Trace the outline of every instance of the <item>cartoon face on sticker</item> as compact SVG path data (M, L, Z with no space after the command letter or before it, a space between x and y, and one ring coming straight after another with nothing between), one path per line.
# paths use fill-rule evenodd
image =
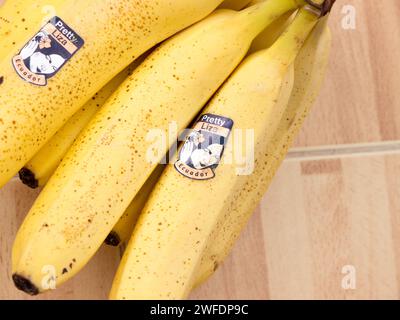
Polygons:
M175 164L175 169L183 175L189 178L197 180L207 180L215 177L215 170L218 166L222 157L224 149L233 126L233 121L228 118L211 114L203 114L194 127L192 131L188 136L179 153L179 158Z
M13 66L20 77L24 80L35 85L42 86L47 85L47 80L55 75L65 64L84 44L83 39L63 21L58 17L54 17L22 48L18 55L14 56L12 60Z

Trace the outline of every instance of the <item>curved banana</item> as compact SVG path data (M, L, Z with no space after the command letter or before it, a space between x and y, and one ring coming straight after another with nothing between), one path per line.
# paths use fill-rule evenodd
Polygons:
M132 234L132 232L135 226L140 214L144 207L149 197L155 186L165 167L164 165L158 165L157 167L137 194L134 199L119 220L107 237L104 243L111 246L121 246L123 250L126 246Z
M0 130L2 134L0 141L0 187L15 175L23 166L73 115L88 100L116 75L147 50L156 44L204 17L220 4L223 0L179 0L169 1L165 0L155 1L149 5L148 1L114 0L87 0L83 1L65 0L57 11L57 15L39 30L30 30L32 38L26 40L26 44L17 55L13 57L12 62L7 60L0 63Z
M290 97L290 90L284 89L286 76L303 43L318 20L318 16L307 9L301 9L286 33L269 49L257 53L246 59L207 106L199 118L194 130L181 149L179 158L174 167L170 166L166 169L144 208L117 272L110 295L111 299L185 299L192 289L197 277L196 271L209 240L218 222L230 213L225 208L239 197L252 175L240 175L238 170L251 168L249 163L241 169L227 156L247 149L244 143L226 143L230 140L234 140L238 130L251 129L254 134L254 145L251 145L257 165L264 166L262 148L265 140L273 131L276 124L276 117L281 118L286 104L278 104L282 94L286 92L286 103ZM226 149L221 163L214 162L222 156L224 145ZM235 149L241 145L240 151Z
M227 10L220 11L172 38L159 47L120 87L90 123L68 153L37 199L18 232L13 249L13 279L18 288L30 294L36 294L48 288L41 283L43 266L50 265L55 271L54 279L58 285L75 275L92 257L169 148L167 143L160 143L160 133L168 132L171 122L175 123L178 131L186 127L198 112L244 57L253 39L269 24L281 15L298 6L297 0L269 0L239 12ZM156 140L157 144L150 145L150 139Z
M257 168L243 191L246 196L238 197L238 201L232 202L230 206L226 208L227 216L215 229L197 272L198 276L195 286L201 284L211 276L229 253L236 240L257 206L261 198L267 190L274 176L293 142L305 119L308 115L317 98L324 79L329 60L329 55L331 47L331 36L330 31L326 24L327 20L325 17L316 27L300 52L295 62L295 81L292 95L281 120L277 119L279 125L272 138L267 141L263 147L267 166Z
M32 188L41 187L45 185L59 165L64 157L79 135L98 111L123 82L131 75L134 69L142 63L146 55L142 55L129 66L116 76L91 99L76 113L66 123L35 155L19 172L20 180L26 185Z

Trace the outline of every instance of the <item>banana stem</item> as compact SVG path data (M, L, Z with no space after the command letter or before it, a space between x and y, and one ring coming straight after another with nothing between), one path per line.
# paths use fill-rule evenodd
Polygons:
M307 38L309 34L319 20L319 17L315 11L306 6L300 9L294 20L291 24L279 39L272 45L268 51L268 55L274 57L277 61L281 61L283 66L288 66L293 63Z

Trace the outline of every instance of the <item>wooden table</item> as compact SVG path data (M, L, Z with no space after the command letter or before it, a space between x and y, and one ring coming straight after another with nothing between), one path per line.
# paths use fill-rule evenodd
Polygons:
M332 57L328 76L318 103L297 140L295 147L279 171L275 180L229 258L207 283L194 291L191 299L383 299L400 299L400 96L399 91L400 69L398 65L400 48L400 2L396 0L338 0L331 19L331 26L334 36ZM32 299L15 290L10 280L10 252L17 228L38 192L29 190L13 180L0 193L0 215L2 219L0 226L0 299ZM50 292L34 299L106 299L118 261L118 250L104 247L78 276L54 292ZM346 4L356 8L356 30L347 30L341 26Z

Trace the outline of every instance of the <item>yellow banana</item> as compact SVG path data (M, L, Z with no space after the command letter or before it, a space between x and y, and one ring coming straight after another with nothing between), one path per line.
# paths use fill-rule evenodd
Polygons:
M57 7L65 0L6 0L0 8L0 61L16 52L27 38L33 35L32 33L38 30L45 21L47 19L51 18L50 14L57 12Z
M204 17L220 4L222 0L168 0L153 1L150 6L149 1L111 0L65 0L57 11L57 15L39 30L31 30L32 38L26 40L26 44L16 56L0 63L0 130L2 134L0 140L0 187L16 174L23 166L56 132L87 101L117 74L121 71L140 55L157 43Z
M196 285L200 284L213 274L216 269L223 261L229 253L233 245L264 194L269 186L271 181L287 153L318 95L323 82L328 64L331 45L331 35L326 23L327 19L325 17L316 27L300 52L295 62L295 81L292 95L281 119L275 119L280 122L271 139L263 146L267 167L256 167L255 171L242 193L247 196L239 197L226 208L227 215L215 229L199 267Z
M121 246L123 251L131 236L133 230L141 212L143 209L152 191L163 171L165 167L164 165L158 165L157 167L143 186L137 194L134 199L119 220L107 237L105 241L106 244L112 246Z
M238 168L234 161L224 161L219 164L225 145L225 154L234 155L244 148L236 150L236 145L243 146L244 143L226 143L230 140L234 140L238 130L251 129L254 139L254 145L250 144L257 164L264 166L262 148L266 138L273 132L277 117L281 117L285 104L278 105L284 92L289 100L290 91L282 88L293 83L285 84L286 75L308 35L318 20L318 16L307 8L301 10L287 31L270 49L259 52L246 59L205 109L180 151L179 157L174 166L168 167L162 175L143 211L120 264L110 295L110 299L183 299L187 297L196 281L197 275L196 270L215 227L229 213L225 208L240 195L252 175L238 175L240 171L251 167Z
M156 166L158 161L167 153L169 145L165 143L151 159L147 158L156 146L148 146L149 130L156 129L167 132L171 122L175 122L178 130L185 128L197 113L240 62L248 50L253 39L276 18L299 5L298 0L269 0L239 12L227 10L219 11L201 22L177 35L160 46L121 86L90 123L68 153L36 201L19 230L13 248L13 279L18 288L30 294L36 294L48 288L41 283L43 266L51 265L55 273L53 279L59 285L77 273L95 253Z
M35 155L19 172L20 180L26 185L32 188L41 187L45 185L79 135L98 111L128 76L132 74L133 70L142 63L146 55L142 55L129 66L121 72L106 85L76 113L67 122Z

